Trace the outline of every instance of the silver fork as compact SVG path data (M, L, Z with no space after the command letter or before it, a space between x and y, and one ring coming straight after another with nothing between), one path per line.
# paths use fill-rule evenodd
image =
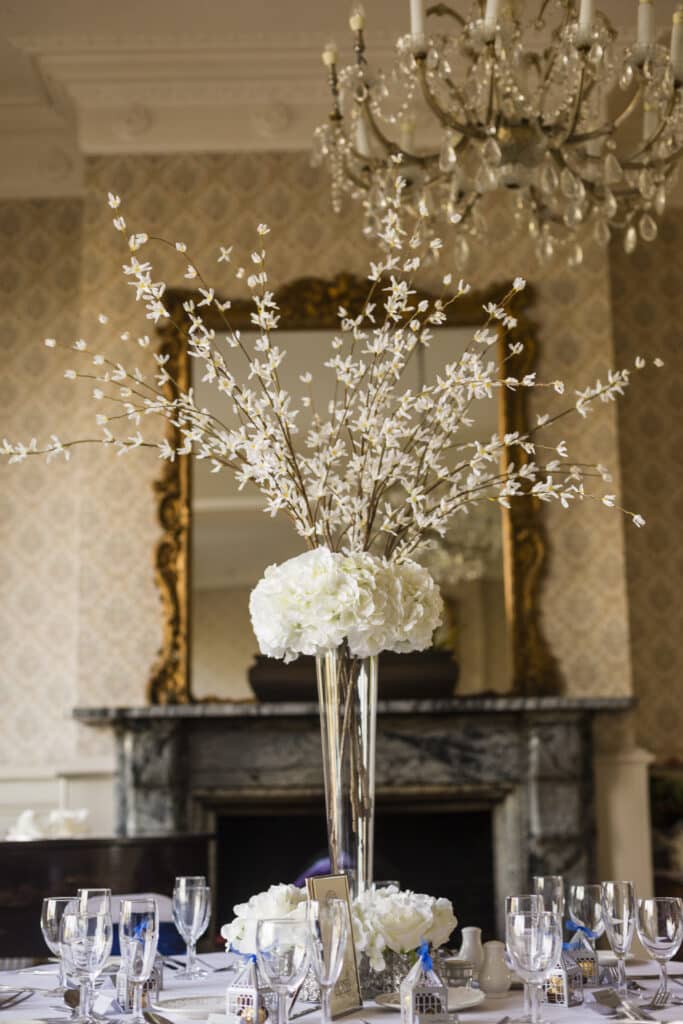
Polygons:
M12 1008L17 1006L29 999L33 995L33 991L26 991L22 990L13 995L8 997L0 1002L0 1010Z
M646 1005L648 1009L660 1009L670 1004L673 1005L681 1005L683 1000L671 995L671 993L666 991L660 986L654 994L651 1001Z

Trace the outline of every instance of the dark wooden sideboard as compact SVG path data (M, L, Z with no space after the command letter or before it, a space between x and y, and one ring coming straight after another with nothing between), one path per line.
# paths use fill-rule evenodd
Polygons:
M43 897L75 894L79 887L109 887L113 893L156 892L171 895L176 875L204 875L213 881L213 835L209 833L151 836L39 840L24 842L0 841L0 957L31 957L49 955L40 931L40 911Z

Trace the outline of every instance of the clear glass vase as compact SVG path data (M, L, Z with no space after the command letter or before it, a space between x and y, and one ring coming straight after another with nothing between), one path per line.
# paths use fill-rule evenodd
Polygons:
M372 885L375 794L375 761L377 694L377 657L355 658L345 644L316 659L329 852L332 873L347 873L352 897L356 897Z

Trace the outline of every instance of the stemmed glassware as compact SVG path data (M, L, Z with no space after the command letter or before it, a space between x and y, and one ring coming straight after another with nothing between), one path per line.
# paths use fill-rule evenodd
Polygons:
M657 962L660 973L660 986L657 993L657 1000L663 1005L669 1000L667 963L678 951L683 940L683 903L680 898L668 897L657 897L638 900L637 911L637 930L640 941L653 959Z
M283 919L262 919L257 922L256 933L256 948L258 963L265 979L278 996L278 1024L288 1024L288 1011L289 995L294 993L304 980L309 961L309 921L285 918Z
M562 950L562 941L561 918L555 913L544 911L540 913L512 913L508 915L506 923L506 949L513 968L529 986L530 1018L531 1024L541 1024L540 1003L541 987L545 979L557 964Z
M564 893L564 880L562 875L548 875L546 876L534 876L532 879L532 885L533 891L541 896L543 900L545 910L554 913L562 920L564 913L565 898Z
M77 893L80 913L111 913L111 890L108 888L78 888Z
M121 903L119 930L121 953L127 979L133 984L132 1024L146 1024L142 1012L142 994L144 982L148 980L151 974L157 949L159 934L159 918L156 900L151 897L142 896L124 899Z
M309 926L310 954L313 970L321 991L321 1007L323 1024L331 1024L331 992L340 976L343 965L348 933L348 906L344 900L331 897L324 901L308 901L307 916Z
M570 886L568 908L570 918L574 925L582 931L591 949L595 951L596 941L604 933L605 927L602 914L601 893L601 886L597 884L590 884L584 885L576 884Z
M111 953L113 934L111 914L108 910L103 912L94 910L83 912L80 908L72 912L69 908L62 916L60 928L60 946L66 972L80 982L80 1015L78 1019L84 1022L92 1022L91 1008L95 982L105 965Z
M60 943L60 928L63 915L69 909L76 911L79 901L74 897L47 897L42 900L40 925L43 937L52 954L59 959L59 977L58 984L60 988L67 989L67 978Z
M633 939L636 921L636 911L635 888L632 881L606 881L601 883L601 898L602 916L606 934L617 961L618 976L616 988L620 995L626 997L627 991L625 961Z
M525 913L537 916L544 912L543 897L537 893L509 896L505 898L505 912L506 944L507 938L508 920L510 915ZM529 985L528 981L523 981L523 993L524 1007L522 1016L513 1024L526 1024L530 1020L531 1004ZM512 966L511 961L507 966Z
M196 963L196 945L198 940L207 929L211 910L211 893L204 876L182 876L176 878L173 896L173 919L176 927L187 946L186 966L183 971L176 972L175 977L193 978L202 977L206 972Z

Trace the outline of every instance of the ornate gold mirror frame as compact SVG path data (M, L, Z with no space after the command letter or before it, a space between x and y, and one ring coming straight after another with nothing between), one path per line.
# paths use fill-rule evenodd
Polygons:
M162 536L156 550L155 571L163 605L164 627L163 642L148 685L148 700L157 704L193 702L189 665L190 635L191 470L189 457L182 457L173 462L165 462L162 477L155 483ZM511 510L503 510L503 548L506 609L511 632L514 694L546 695L559 693L561 685L556 663L548 648L541 628L539 598L546 557L546 541L541 516L541 504L537 499L527 496L513 500ZM284 287L275 295L281 312L280 327L285 330L338 329L338 306L342 305L354 316L359 314L367 297L367 281L343 273L331 280L304 278ZM191 382L190 358L187 352L187 318L182 303L194 293L169 289L164 298L170 317L159 330L160 352L168 356L167 370L184 390ZM521 377L535 369L539 345L528 312L534 298L530 287L515 295L510 307L518 322L509 337L523 342L523 352L506 362L511 374ZM484 303L507 292L504 286L494 286L485 293L470 292L448 307L448 326L479 327ZM527 391L501 390L501 430L528 432ZM250 329L253 305L247 300L233 301L229 317L233 329ZM204 313L207 326L221 332L225 327L217 312L212 309ZM173 446L180 442L176 429L168 425L168 439ZM434 297L417 294L416 300ZM518 461L521 449L514 450Z

